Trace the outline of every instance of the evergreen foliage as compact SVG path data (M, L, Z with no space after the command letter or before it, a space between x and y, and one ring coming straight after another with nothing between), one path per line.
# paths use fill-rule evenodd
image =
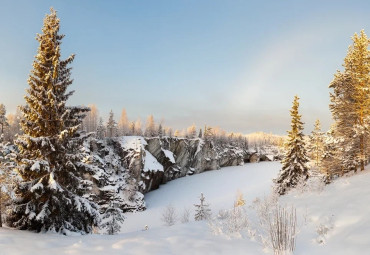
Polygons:
M201 193L200 200L200 204L195 204L196 210L194 219L197 221L205 220L209 219L211 215L211 210L208 208L209 206L210 205L205 203L205 198L203 194L204 193Z
M99 121L99 123L97 127L96 133L96 137L99 139L104 139L105 137L106 131L106 127L105 129L104 123L102 118L100 118Z
M103 222L101 226L101 228L105 229L107 234L112 235L113 235L120 232L121 226L125 219L123 212L119 207L117 203L118 200L119 202L119 197L115 195L115 199L112 199L108 207L105 211L102 218L103 218Z
M155 125L155 123L153 115L149 115L146 122L145 136L148 137L153 137L158 135L157 132Z
M337 159L339 160L342 174L351 170L357 171L358 166L363 171L368 160L369 150L368 143L369 145L370 101L370 61L369 40L364 31L362 30L360 35L356 34L352 37L353 43L349 48L343 64L344 72L337 71L332 82L328 87L334 90L330 95L330 109L336 125L335 135L338 142L336 150L338 155Z
M353 170L357 171L358 165L362 171L368 159L369 150L368 146L370 115L370 61L369 40L364 31L362 30L360 35L356 34L352 37L353 43L349 48L343 64L344 70L343 72L338 71L335 75L333 80L329 86L333 91L330 95L331 102L330 107L331 112L336 124L336 134L339 141L338 146L338 152L342 155L339 157L342 169L346 169L342 172Z
M291 129L288 134L287 148L284 157L282 161L282 168L277 179L274 181L277 185L277 192L281 195L285 194L288 189L296 186L300 181L308 179L308 168L306 165L308 159L305 147L303 131L303 124L301 121L301 116L298 111L299 105L299 97L295 95L292 108L290 112L292 118L291 123Z
M108 123L107 121L106 129L107 137L116 137L118 134L117 124L115 120L114 119L114 114L112 110L111 109L109 116Z
M79 146L82 142L82 135L79 131L82 121L89 108L85 107L66 107L66 102L73 92L67 92L67 88L72 84L70 65L74 58L73 54L65 60L60 60L60 46L63 35L59 34L59 22L56 11L51 8L51 13L45 16L42 34L38 34L36 39L39 43L38 52L33 63L33 68L28 80L29 88L25 97L26 105L20 108L23 116L21 126L24 133L16 142L19 152L16 157L17 163L16 170L21 180L16 186L14 206L8 218L9 223L11 227L36 231L53 231L63 233L71 231L77 231L83 233L89 233L99 220L99 214L97 210L97 205L82 197L87 184L82 177L83 172L80 163Z
M319 167L324 153L324 134L321 130L321 124L319 119L318 118L315 122L314 130L312 132L309 138L309 142L308 151L310 153L310 157L316 167Z
M0 135L4 134L4 127L8 126L9 125L7 119L5 115L6 115L6 109L4 104L0 104L0 120L1 130L0 128L1 132Z

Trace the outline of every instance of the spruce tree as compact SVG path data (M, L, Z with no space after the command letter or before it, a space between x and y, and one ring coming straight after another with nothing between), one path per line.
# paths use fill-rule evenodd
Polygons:
M162 125L162 123L160 123L158 127L158 132L157 133L160 138L162 138L164 131Z
M195 204L196 210L194 218L197 221L205 220L209 219L211 215L211 210L208 208L209 206L210 205L205 203L205 198L203 194L204 193L201 193L200 202L200 204Z
M19 152L16 157L17 164L15 168L21 180L16 186L14 206L8 218L10 226L23 230L44 231L52 231L66 234L70 231L89 233L99 220L99 214L97 210L97 205L82 197L87 182L82 179L83 172L80 168L81 164L78 149L82 142L82 135L79 130L83 119L89 108L85 107L70 107L65 104L74 91L67 92L67 88L72 84L70 65L74 58L73 54L65 60L61 60L60 46L63 35L59 34L60 21L55 10L51 9L51 13L45 16L42 32L36 38L39 43L38 52L33 63L33 68L28 80L29 87L25 97L26 105L20 108L23 115L21 126L24 133L16 142Z
M96 134L96 138L99 139L103 139L105 138L106 130L105 125L104 127L104 122L102 118L100 118L99 121L99 123L97 127Z
M114 119L114 115L112 109L110 112L108 121L106 126L107 136L108 137L115 137L119 134L116 133L118 132L117 128L117 124L115 120Z
M126 110L124 109L122 109L121 116L118 125L118 132L119 136L124 136L128 135L129 131L129 122L127 116Z
M324 179L326 183L330 183L331 179L336 175L343 175L343 170L340 159L342 152L341 154L340 147L337 145L340 144L341 139L338 139L338 135L336 134L337 130L335 122L326 133L324 141L324 148L321 160L320 168L320 172L324 175Z
M290 112L292 118L291 123L291 129L288 133L288 138L286 151L284 157L282 161L282 168L277 179L274 181L277 185L277 192L281 195L285 194L288 189L294 187L302 180L308 179L308 169L306 165L308 159L305 147L304 136L302 132L303 130L303 122L301 122L301 116L298 111L299 107L299 97L295 95L292 108Z
M199 129L198 138L203 138L202 129L201 128Z
M148 137L154 137L158 135L156 129L156 127L153 115L149 115L146 122L145 136Z
M9 125L7 119L5 115L6 115L6 106L5 108L4 104L0 104L0 123L1 127L0 131L1 131L0 135L2 135L4 132L4 127L8 126Z
M101 226L102 229L105 229L107 234L112 235L113 235L119 232L121 228L121 224L124 222L125 218L123 212L120 208L118 202L119 200L120 202L120 198L117 194L113 196L111 201L110 202L103 215L103 222Z
M324 135L322 131L321 133L321 124L319 119L318 118L315 122L314 129L311 134L309 138L309 143L308 150L310 154L310 157L316 167L319 167L320 165L321 160L323 156L324 151Z

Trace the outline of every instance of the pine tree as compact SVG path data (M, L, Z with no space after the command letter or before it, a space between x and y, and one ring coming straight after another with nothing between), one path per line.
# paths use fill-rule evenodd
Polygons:
M4 133L4 141L14 144L14 139L17 134L20 135L22 134L20 124L21 118L21 114L19 110L19 108L17 108L17 110L15 114L8 114L6 118L8 122L8 124L9 125L5 126Z
M187 137L191 139L197 138L196 137L196 127L194 123L192 126L188 127L187 132Z
M135 135L142 136L143 134L142 126L141 121L139 118L135 123Z
M198 138L203 138L202 130L200 127L199 131Z
M181 135L179 130L175 130L174 135L176 137L180 137L180 135Z
M9 125L7 121L6 114L6 107L2 104L0 104L0 122L1 128L0 132L1 131L0 135L4 134L4 127L8 126Z
M337 129L336 133L341 141L339 145L341 148L341 160L342 168L347 169L344 171L355 170L356 172L358 165L362 171L366 163L369 151L367 147L369 134L370 114L370 61L369 40L364 31L361 31L360 35L356 34L352 37L353 45L349 47L347 55L344 61L344 71L336 73L332 82L329 87L334 90L330 95L331 102L330 107Z
M136 134L136 130L135 123L136 122L132 121L129 126L129 135L135 135Z
M173 129L171 128L165 128L167 129L166 134L167 132L167 136L171 138L173 135Z
M103 119L101 117L99 120L99 123L97 127L96 133L96 137L99 139L103 139L105 138L106 130Z
M98 124L99 115L98 110L95 104L91 104L87 106L90 108L90 109L83 121L83 129L87 132L96 132Z
M11 152L6 144L4 144L3 137L3 135L0 135L0 227L2 227L2 221L4 213L4 209L7 204L9 203L10 199L11 184L14 178L13 173L12 175L12 170L14 167L14 162L9 158L9 154L11 154Z
M16 142L19 152L16 157L16 170L21 180L16 186L15 191L16 198L8 219L10 226L20 229L38 231L55 231L61 233L68 233L68 231L77 231L83 233L91 232L92 226L97 224L99 220L99 214L97 210L97 205L82 197L86 183L82 177L83 173L80 169L78 147L82 140L79 130L83 119L88 108L84 107L67 107L66 102L73 92L67 92L67 88L72 84L70 65L74 58L74 54L65 60L60 60L60 47L63 36L59 34L59 20L55 11L51 8L51 13L45 16L42 34L37 34L37 40L39 44L38 52L33 63L33 68L28 80L29 88L25 97L26 106L21 107L23 118L21 122L21 126L24 133Z
M162 125L162 123L160 123L158 127L158 129L157 133L160 138L162 138L164 131Z
M343 170L340 158L341 153L338 145L340 141L337 134L336 135L337 129L336 124L332 124L330 128L326 133L324 141L324 148L321 160L320 168L320 172L324 175L324 179L326 183L330 183L331 179L336 175L343 175Z
M125 219L123 212L119 207L118 203L117 202L118 196L116 196L115 199L111 199L110 203L108 207L105 211L103 215L103 223L100 228L106 229L108 235L113 235L120 232L121 226Z
M108 121L106 126L107 136L108 137L116 137L117 135L117 124L114 119L114 115L112 109L110 112Z
M282 161L282 169L279 174L278 178L274 181L277 185L277 192L281 195L285 194L288 189L296 186L302 179L304 180L308 179L308 169L306 165L308 161L304 140L303 133L303 124L301 121L301 116L298 111L299 105L299 97L295 95L292 108L290 113L292 117L291 124L291 129L288 133L287 149L285 153L284 157Z
M150 137L158 136L157 135L156 129L155 127L155 123L153 115L149 115L146 122L145 136Z
M126 110L124 109L122 109L121 116L118 125L118 132L120 136L123 136L128 135L129 131L129 122L127 116Z
M310 157L316 167L319 167L320 165L321 160L323 156L324 150L324 135L322 131L321 133L321 125L319 119L317 119L315 123L314 129L311 134L309 138L309 143L308 150L310 154Z
M201 193L200 200L200 204L195 204L194 206L196 207L195 220L198 221L205 220L209 219L211 215L211 210L208 208L209 206L210 205L205 203L205 198L203 194L204 193Z
M213 131L212 127L207 126L206 125L204 129L204 133L203 137L205 141L211 141L213 138Z

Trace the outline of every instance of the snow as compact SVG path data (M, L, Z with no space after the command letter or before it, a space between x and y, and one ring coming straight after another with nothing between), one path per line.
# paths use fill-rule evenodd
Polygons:
M164 149L161 150L165 153L165 156L171 161L169 162L176 163L173 153L171 151Z
M122 136L122 137L115 138L118 139L122 148L125 150L133 149L136 151L144 150L145 145L147 145L147 143L143 137L139 136Z
M144 161L144 165L143 172L154 171L154 172L159 171L163 171L163 167L157 160L149 151L145 150L145 158L143 159Z
M94 234L83 236L65 236L54 234L36 234L31 232L0 228L0 254L37 254L42 255L51 254L55 255L62 254L164 254L249 254L260 255L273 253L263 248L262 244L245 236L234 238L213 235L205 221L199 222L194 221L194 204L198 203L201 191L214 215L221 209L229 209L233 204L238 190L243 193L249 212L253 199L269 194L272 179L276 177L281 166L278 162L262 162L210 171L174 180L147 194L146 198L147 210L143 212L132 213L126 214L127 218L123 224L121 234L111 236ZM297 238L297 246L294 255L315 254L337 254L368 254L370 247L370 205L368 196L370 192L370 166L366 171L338 179L328 186L323 188L312 186L310 192L302 193L294 191L280 198L280 204L294 205L297 209L299 232ZM176 208L179 216L185 207L191 209L192 213L189 223L182 224L178 221L174 226L166 227L160 220L162 212L169 203ZM144 232L145 224L150 228Z

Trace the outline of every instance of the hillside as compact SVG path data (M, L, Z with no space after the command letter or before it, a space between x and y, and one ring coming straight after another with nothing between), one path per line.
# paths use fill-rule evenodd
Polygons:
M164 208L171 203L180 215L184 207L193 208L193 204L198 202L199 193L203 191L215 217L220 209L227 209L231 207L238 189L242 192L247 203L246 208L249 219L249 229L258 228L258 224L251 206L256 197L262 197L270 192L271 179L276 176L281 164L276 162L263 162L256 164L247 164L243 166L227 167L220 170L207 172L174 180L145 195L147 211L129 214L122 228L122 233L114 236L103 235L71 236L63 236L52 234L35 234L30 232L7 229L0 229L0 254L134 254L271 254L271 250L263 247L256 236L251 239L246 231L235 236L219 235L214 235L206 222L196 222L191 218L189 223L183 224L179 222L170 227L164 226L160 219ZM331 185L324 187L319 186L310 192L293 192L280 199L280 204L294 205L297 209L298 225L297 245L295 254L367 254L370 247L370 226L368 198L364 194L370 194L370 171L369 166L366 171L352 176L348 176L334 181ZM149 227L148 231L143 231L145 224Z

